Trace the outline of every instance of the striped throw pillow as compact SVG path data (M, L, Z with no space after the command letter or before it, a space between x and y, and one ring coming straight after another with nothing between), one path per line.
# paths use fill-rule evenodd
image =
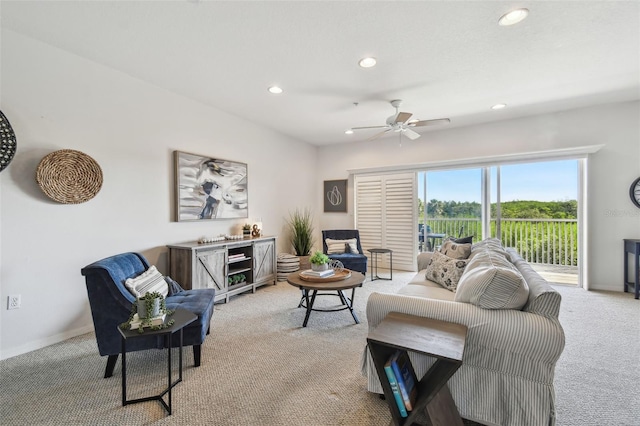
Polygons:
M346 244L348 244L350 249L350 253L358 253L357 243L357 239L353 239L337 240L327 238L325 240L327 247L327 254L341 254L346 252Z
M161 294L165 297L168 295L168 286L162 274L158 271L156 267L152 265L147 271L134 278L130 278L125 281L125 285L130 292L137 298L144 296L147 292L157 292Z

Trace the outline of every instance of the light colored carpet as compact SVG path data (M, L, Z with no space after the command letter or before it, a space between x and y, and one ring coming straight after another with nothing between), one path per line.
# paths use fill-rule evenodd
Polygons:
M210 335L203 346L202 367L194 368L191 348L185 349L184 382L177 385L173 393L173 415L167 416L157 401L121 407L120 362L112 378L102 379L106 359L98 356L94 335L89 333L58 344L0 362L0 424L5 425L133 425L156 424L205 425L388 425L390 418L386 403L365 390L365 380L360 374L360 359L367 333L365 310L367 296L373 291L393 292L413 277L412 273L395 272L393 281L365 282L364 287L356 290L356 310L362 324L356 325L347 311L330 313L312 313L308 327L301 328L305 310L297 307L301 292L284 282L260 288L256 293L236 296L228 304L216 305ZM567 336L567 346L557 367L556 386L559 426L632 425L638 419L637 386L639 382L638 348L638 325L640 321L640 303L628 294L589 292L570 287L557 286L563 297L561 317ZM143 351L128 355L129 399L156 393L166 384L166 351ZM326 297L316 300L326 306L338 304L338 297Z

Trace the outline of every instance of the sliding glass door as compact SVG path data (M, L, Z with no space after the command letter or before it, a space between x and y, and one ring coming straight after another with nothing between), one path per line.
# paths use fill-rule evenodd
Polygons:
M418 192L419 196L418 207L418 223L419 251L431 251L437 248L445 237L454 237L473 236L476 241L482 238L481 217L482 182L482 168L418 172Z

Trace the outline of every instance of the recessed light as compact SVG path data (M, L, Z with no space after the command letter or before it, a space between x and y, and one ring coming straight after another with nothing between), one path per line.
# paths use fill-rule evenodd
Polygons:
M359 61L359 66L363 68L370 68L376 65L377 61L375 58L371 57L367 57L362 59Z
M279 87L277 86L272 86L268 88L268 91L273 94L280 94L284 91Z
M526 18L529 12L529 10L525 8L520 8L522 9L517 9L509 12L503 15L498 21L499 25L504 26L508 26L516 24L520 22Z
M491 107L492 110L499 110L505 108L507 105L503 103L498 103L500 104L496 104Z
M355 132L351 129L346 129L344 133L350 135L354 133Z

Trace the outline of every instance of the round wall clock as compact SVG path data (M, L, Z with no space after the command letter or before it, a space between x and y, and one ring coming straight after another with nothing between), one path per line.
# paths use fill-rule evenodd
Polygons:
M632 183L630 188L629 190L629 194L632 201L639 209L640 207L640 177L639 177Z
M17 141L13 130L6 116L0 111L0 171L4 170L9 165L15 154L17 147Z

